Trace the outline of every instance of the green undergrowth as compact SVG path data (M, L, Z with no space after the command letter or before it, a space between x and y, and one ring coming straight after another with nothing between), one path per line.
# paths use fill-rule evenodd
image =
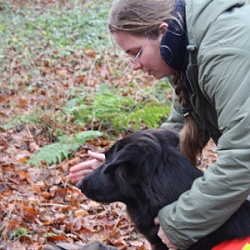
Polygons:
M87 140L93 139L97 137L103 136L103 133L102 133L98 131L85 131L78 133L74 134L74 136L70 137L65 136L59 137L58 138L58 142L48 145L42 148L41 149L37 154L33 156L29 159L28 164L35 165L41 164L42 161L48 165L53 164L55 164L62 161L63 159L67 158L71 155L72 156L80 146L84 144Z
M68 125L73 124L77 125L77 127L84 127L87 129L92 131L93 136L97 137L106 135L107 136L123 132L127 133L131 131L139 130L141 127L154 128L158 127L161 122L166 119L167 115L170 111L168 105L163 105L158 99L136 100L134 98L120 95L120 93L110 92L111 88L109 84L103 84L100 89L91 96L87 94L83 94L74 98L69 101L55 119L57 120L57 124L63 125L63 122L66 128L65 122L70 121ZM73 153L90 138L85 138L85 133L80 132L73 135L66 136L62 136L65 132L58 125L54 127L54 137L56 137L58 142L43 147L39 153L31 158L29 162L31 164L39 164L40 161L44 161L48 164L59 162L68 157L68 155ZM98 131L104 131L104 133L98 133Z
M21 5L16 5L14 0L7 1L0 0L0 92L1 97L0 129L8 131L19 126L31 125L35 132L42 130L42 135L46 141L45 146L34 156L30 159L29 163L34 165L43 160L48 164L56 163L72 155L86 140L81 131L85 130L92 131L94 138L101 136L100 131L108 135L118 135L124 132L130 132L143 128L151 128L158 127L168 116L170 104L167 97L171 93L169 85L162 81L156 82L151 79L145 80L141 73L135 74L129 70L129 65L118 56L119 50L115 49L107 29L108 15L112 1L86 1L82 0L60 1L17 1ZM52 2L53 4L42 4L46 2Z

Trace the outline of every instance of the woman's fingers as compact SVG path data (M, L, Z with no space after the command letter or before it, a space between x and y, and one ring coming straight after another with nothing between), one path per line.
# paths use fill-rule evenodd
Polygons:
M169 249L170 250L177 250L178 248L169 241L169 240L163 231L161 227L160 226L157 234L158 236L162 241ZM159 225L159 220L157 216L154 220L155 225Z
M75 182L77 182L90 173L102 165L104 160L105 160L105 155L101 153L99 153L93 152L89 150L88 153L89 157L92 158L92 159L78 164L70 168L70 173L69 177Z
M105 160L105 154L101 153L94 152L90 150L88 152L89 157L92 157L90 158L95 159L102 162Z

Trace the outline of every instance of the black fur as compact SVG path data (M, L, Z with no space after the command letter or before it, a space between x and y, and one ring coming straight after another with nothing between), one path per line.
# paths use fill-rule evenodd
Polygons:
M157 236L159 226L154 225L154 219L162 207L175 201L184 192L189 189L196 178L202 176L203 173L191 164L178 150L179 138L174 131L158 129L156 130L138 131L114 144L106 154L105 164L81 180L77 185L86 196L94 201L109 203L119 201L126 204L128 212L138 231L144 235L156 250L163 250L168 249ZM250 201L245 201L238 211L221 227L213 233L192 246L189 250L209 250L214 246L228 239L239 238L250 235Z

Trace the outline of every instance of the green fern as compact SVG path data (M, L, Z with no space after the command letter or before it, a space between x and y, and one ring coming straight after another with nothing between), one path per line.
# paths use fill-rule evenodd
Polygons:
M110 123L111 119L115 116L119 115L121 112L125 112L129 113L135 103L133 99L129 97L123 97L118 95L106 93L97 93L92 96L86 97L76 106L68 108L66 112L74 116L76 123L83 123L81 122L87 123L97 118L101 120L102 123Z
M123 124L124 127L129 128L135 130L139 130L140 128L141 123L145 123L148 127L149 128L155 128L159 126L159 123L161 119L166 117L166 114L170 111L170 107L154 106L146 106L148 107L138 109L133 112L132 113L121 116L115 117L112 121L113 125L117 125L117 127L122 124Z
M69 154L73 154L79 147L85 143L85 141L98 137L103 136L103 133L98 131L85 131L74 135L74 137L69 137L65 136L59 137L59 141L56 143L51 144L47 146L44 146L37 154L33 156L29 159L28 164L33 165L38 165L42 161L47 162L45 163L49 165L51 164L55 164L62 161L63 159L68 158Z
M149 100L146 105L141 101L137 102L132 98L119 95L113 93L101 92L89 97L84 96L80 103L76 106L70 107L66 111L69 115L74 117L74 122L79 124L88 123L94 123L95 119L99 121L100 127L106 125L111 128L118 132L122 129L128 129L136 130L140 129L140 124L144 123L150 128L157 127L159 126L159 122L162 118L166 118L167 114L170 110L168 106L164 106L156 100Z

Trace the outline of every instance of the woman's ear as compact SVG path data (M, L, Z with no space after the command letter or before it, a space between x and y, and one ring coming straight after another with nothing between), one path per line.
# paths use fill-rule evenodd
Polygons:
M164 34L168 27L168 24L164 22L160 24L159 27L159 32L160 34Z

